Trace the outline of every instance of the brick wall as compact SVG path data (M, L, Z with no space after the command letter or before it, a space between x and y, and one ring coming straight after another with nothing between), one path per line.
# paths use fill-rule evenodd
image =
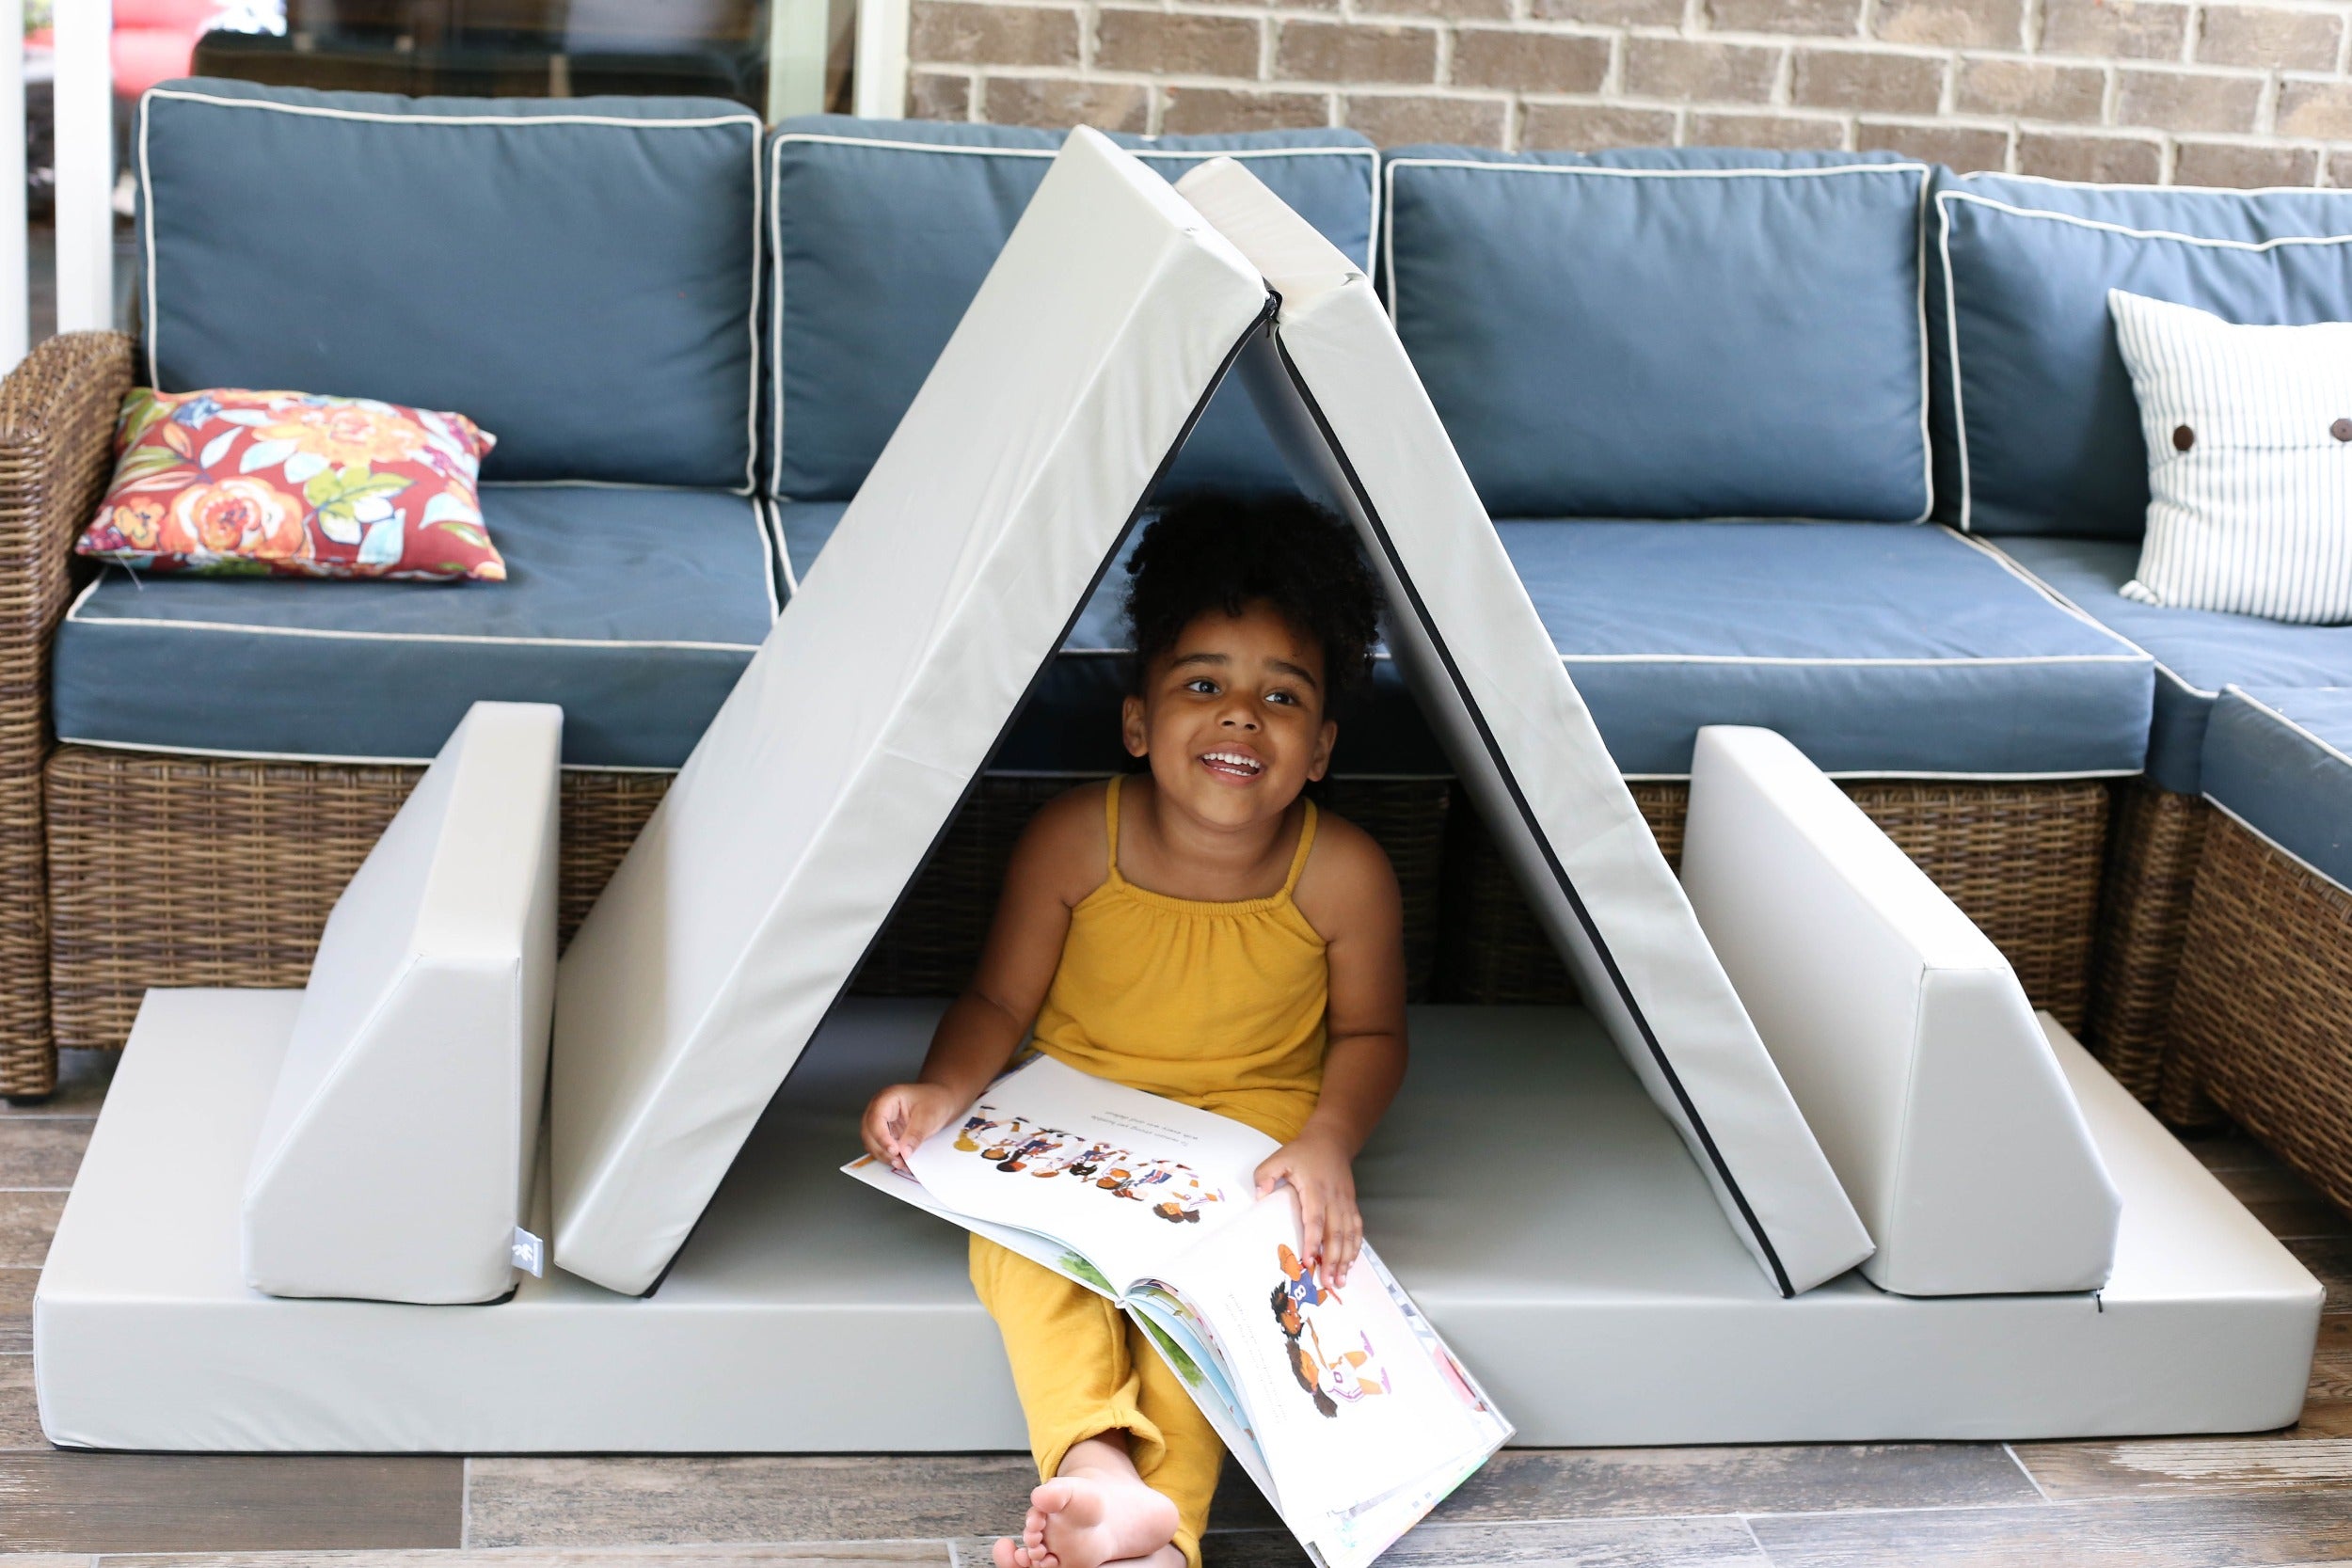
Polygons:
M2346 74L2352 0L2183 4L2160 0L912 0L909 115L1168 133L1347 124L1385 145L1429 139L1522 149L1677 144L1897 150L1966 169L1997 168L2074 179L2228 185L2352 185L2352 74Z

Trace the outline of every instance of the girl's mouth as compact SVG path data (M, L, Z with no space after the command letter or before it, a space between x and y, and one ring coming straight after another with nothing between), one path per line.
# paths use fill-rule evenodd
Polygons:
M1253 779L1263 771L1264 764L1247 752L1232 750L1215 750L1201 754L1198 760L1211 771L1221 776L1241 780Z

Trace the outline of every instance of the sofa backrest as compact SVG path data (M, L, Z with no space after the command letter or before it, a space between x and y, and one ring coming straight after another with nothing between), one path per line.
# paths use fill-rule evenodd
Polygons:
M2086 185L2017 176L1939 174L1931 198L1931 363L1940 518L1978 532L2137 539L2149 501L2146 449L2132 385L2118 350L2106 302L2109 288L2199 307L2242 324L2297 324L2342 319L2352 307L2352 192Z
M1594 156L1428 147L1397 150L1385 160L1382 273L1397 328L1490 514L1501 516L1921 518L1929 512L1920 223L1928 166L1870 154L1648 150Z
M1062 132L1000 126L809 116L784 121L771 140L768 173L771 295L768 483L771 493L798 501L852 496L933 365L1064 140ZM1111 137L1171 181L1216 155L1237 157L1367 272L1371 269L1376 153L1361 135L1345 131L1285 131L1225 135ZM1289 483L1279 455L1237 387L1214 399L1170 473L1173 487L1282 488Z
M143 100L133 152L140 192L143 317L148 374L161 390L229 386L360 396L467 415L499 438L484 467L485 480L594 480L750 489L754 477L760 119L736 103L689 99L483 100L314 91L192 78L154 87Z

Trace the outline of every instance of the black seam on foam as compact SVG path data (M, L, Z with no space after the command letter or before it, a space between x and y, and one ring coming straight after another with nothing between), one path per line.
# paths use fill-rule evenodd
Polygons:
M1216 392L1223 386L1239 356L1269 325L1279 306L1279 297L1269 289L1263 309L1222 359L1213 379L1200 395L1077 601L1056 641L1056 651L1068 637L1117 558L1120 548L1183 450ZM930 861L1050 670L1056 655L1049 652L1007 717L980 767L977 769L870 938L858 961L844 977L810 1038L829 1024L857 974ZM708 1201L643 1297L653 1296L686 1248L708 1210ZM805 1045L775 1092L782 1094L805 1056Z
M1451 653L1400 559L1369 493L1278 334L1272 340L1287 374L1376 535L1395 577L1411 601L1411 608L1476 729L1491 761L1620 997L1720 1178L1769 1262L1776 1286L1785 1299L1796 1293L1768 1233L1761 1225L1652 1029L1584 903L1541 830L1477 703L1471 698Z

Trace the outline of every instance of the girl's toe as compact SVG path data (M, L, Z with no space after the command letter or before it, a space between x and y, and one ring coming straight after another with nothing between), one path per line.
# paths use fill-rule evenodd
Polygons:
M992 1556L995 1568L1026 1568L1020 1552L1014 1542L1008 1536L996 1540L992 1549Z

